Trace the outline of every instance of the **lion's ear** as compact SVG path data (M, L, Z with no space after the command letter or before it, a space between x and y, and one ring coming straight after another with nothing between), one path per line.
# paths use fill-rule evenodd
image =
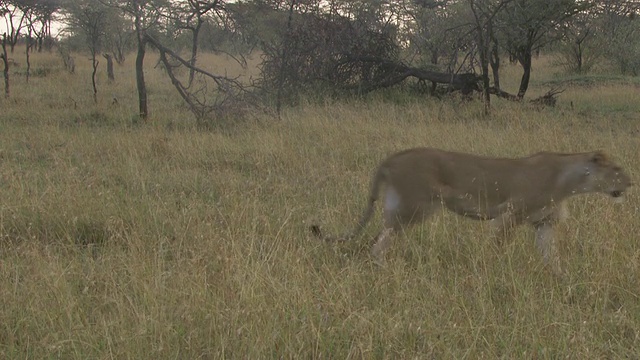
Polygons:
M608 158L606 154L602 151L597 151L593 153L591 158L591 162L598 164L604 164L608 162Z

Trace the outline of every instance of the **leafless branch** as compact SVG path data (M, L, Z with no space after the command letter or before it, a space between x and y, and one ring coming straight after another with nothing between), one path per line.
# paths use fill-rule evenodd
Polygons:
M160 55L160 60L165 68L170 79L175 88L178 93L188 106L199 122L203 123L210 115L214 114L219 117L228 116L233 111L237 111L249 105L256 105L250 102L247 86L243 84L236 78L230 78L226 76L215 75L207 71L192 65L189 61L184 59L172 50L163 45L156 39L146 33L145 39L159 51ZM202 76L206 80L199 83L201 86L197 89L191 89L190 86L186 86L176 77L175 70L179 66L184 66L189 69ZM206 79L212 80L215 85L215 89L211 90ZM211 91L215 93L212 96L209 92Z

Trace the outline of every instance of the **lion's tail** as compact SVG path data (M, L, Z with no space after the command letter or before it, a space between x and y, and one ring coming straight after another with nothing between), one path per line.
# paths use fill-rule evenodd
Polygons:
M381 188L387 180L387 170L383 167L379 167L374 176L371 182L368 200L366 207L354 230L350 233L344 236L340 237L323 236L323 233L318 225L311 225L310 229L313 235L327 242L343 242L352 240L360 235L371 218L375 210L374 206L378 198Z

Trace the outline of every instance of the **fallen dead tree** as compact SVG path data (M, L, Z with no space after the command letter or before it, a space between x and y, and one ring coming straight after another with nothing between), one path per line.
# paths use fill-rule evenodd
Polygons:
M352 88L356 88L361 92L365 93L384 88L395 86L411 77L421 81L429 81L435 84L445 85L447 91L461 91L465 96L475 91L481 93L482 89L480 85L481 77L473 73L463 73L459 74L439 72L421 68L412 67L402 63L373 57L362 56L346 58L336 65L336 72L352 71L351 67L375 69L373 76L369 76L366 80L359 84L353 85ZM557 88L552 88L545 94L528 102L538 106L555 106L558 95L565 90ZM522 98L495 87L489 87L489 94L511 101L522 101Z
M474 91L480 91L479 83L480 77L472 73L465 73L459 74L438 72L422 68L412 67L402 63L373 57L362 56L347 58L337 64L336 69L337 72L342 72L352 67L376 69L372 76L368 77L362 84L353 85L362 92L370 92L378 89L390 87L398 84L410 77L423 81L429 81L436 84L442 84L447 86L448 90L454 91L459 90L464 94L469 94Z

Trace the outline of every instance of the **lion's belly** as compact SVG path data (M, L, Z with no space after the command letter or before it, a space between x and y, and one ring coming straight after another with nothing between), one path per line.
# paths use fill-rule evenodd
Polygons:
M465 194L461 195L453 196L447 198L443 198L443 204L451 211L459 215L478 220L490 220L495 218L508 211L511 207L509 202L505 201L496 203L489 200L491 199L482 199L472 196L469 194Z

